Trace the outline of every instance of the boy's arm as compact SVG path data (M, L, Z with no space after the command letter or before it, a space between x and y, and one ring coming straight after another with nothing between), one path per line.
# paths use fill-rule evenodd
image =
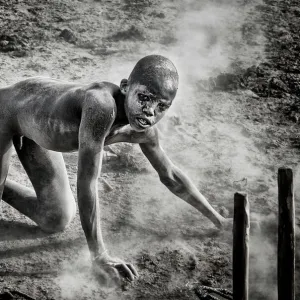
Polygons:
M159 144L157 129L152 128L155 130L155 134L150 138L149 142L140 144L141 149L152 165L158 173L161 181L167 188L177 196L184 200L191 205L201 212L215 224L219 228L223 227L228 223L230 223L230 221L221 216L209 203L203 195L199 191L189 178L177 167L173 164Z
M125 263L119 259L110 257L107 252L103 240L100 221L100 208L98 198L98 189L97 184L102 164L103 150L105 138L114 120L114 115L113 108L106 104L101 94L102 102L98 100L99 96L91 94L86 97L83 109L79 133L79 143L78 166L77 187L78 203L81 222L87 241L90 252L94 263L93 266L98 265L101 269L113 268L115 273L117 272L132 280L137 274L133 266Z

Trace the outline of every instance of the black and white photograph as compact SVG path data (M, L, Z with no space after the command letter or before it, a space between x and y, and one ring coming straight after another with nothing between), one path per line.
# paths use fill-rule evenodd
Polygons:
M292 0L0 0L0 300L300 300L300 205L300 0Z

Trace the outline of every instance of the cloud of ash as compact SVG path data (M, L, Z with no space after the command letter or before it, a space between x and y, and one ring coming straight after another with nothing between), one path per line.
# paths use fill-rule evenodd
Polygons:
M179 17L176 26L176 38L178 42L172 47L165 49L159 49L159 53L163 52L167 56L171 58L179 69L180 79L182 86L180 90L185 90L187 84L197 80L217 75L230 69L232 63L236 62L248 66L256 63L258 59L264 58L264 38L262 33L259 28L255 28L255 41L254 45L249 46L244 39L244 28L254 3L252 3L251 8L241 3L241 1L216 1L209 3L205 3L191 0L184 3L182 13ZM256 1L258 5L261 1Z
M61 289L61 297L64 299L75 299L76 297L83 298L83 295L89 290L94 289L95 283L90 279L91 275L87 272L89 263L88 262L89 257L89 253L85 252L81 252L80 259L71 262L64 261L62 268L62 273L58 276L56 280Z
M261 231L257 231L251 235L249 244L250 254L249 287L251 299L270 299L277 300L277 224L276 217L273 213L267 216L261 216L258 214L253 215L257 221L259 221L261 227Z
M116 290L116 286L107 281L108 277L104 277L102 281L99 275L99 277L92 275L91 270L90 257L90 253L86 250L82 250L77 257L73 258L72 261L68 260L63 262L61 266L62 271L55 281L60 288L60 298L65 300L82 299L100 299L115 300L120 299L120 295L118 295L118 291Z
M250 292L252 295L253 299L270 299L277 300L277 289L276 287L277 283L276 279L277 271L277 253L273 243L269 242L266 237L262 236L256 237L251 237L250 248L251 253L250 266L250 276L249 280L250 288Z
M251 131L238 120L239 112L234 101L229 101L230 94L219 93L209 95L199 91L198 81L234 69L235 64L241 67L249 67L264 58L264 38L260 30L256 26L255 43L251 46L244 41L243 30L251 9L237 1L202 4L195 1L187 1L176 25L176 44L168 47L157 47L151 51L167 56L176 64L180 78L180 85L176 99L169 113L159 126L163 146L173 161L185 171L216 208L225 205L231 212L233 208L233 195L235 191L241 189L253 194L266 193L267 197L276 195L276 188L272 171L265 168L268 161L266 154L257 145L256 141L251 135ZM166 236L177 231L186 234L195 234L205 228L198 223L204 219L196 211L170 193L151 174L137 179L131 188L134 194L143 200L135 205L134 218L139 227L151 227L154 232L165 232ZM276 252L275 243L266 238L271 234L276 235L276 231L265 230L262 234L251 237L251 286L254 294L263 295L267 299L276 299L274 284L274 271ZM264 211L264 206L274 209L276 200L272 199L252 206L253 211L258 213ZM273 216L264 219L274 223ZM260 214L256 214L256 219L260 218ZM256 199L250 199L250 203Z

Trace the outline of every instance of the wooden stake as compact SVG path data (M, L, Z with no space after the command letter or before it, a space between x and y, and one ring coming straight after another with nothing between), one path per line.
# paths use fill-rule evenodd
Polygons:
M249 204L247 194L241 193L235 193L234 198L234 213L233 236L233 300L248 300L248 290L249 268L249 237L250 227Z
M293 188L293 173L291 168L278 168L278 202L279 206L278 227L278 275L277 279L278 287L278 300L295 300L295 214Z

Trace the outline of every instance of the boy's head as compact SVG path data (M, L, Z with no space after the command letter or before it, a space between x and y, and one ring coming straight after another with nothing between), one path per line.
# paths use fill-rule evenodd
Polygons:
M123 79L121 82L120 88L122 93L126 96L125 101L125 110L130 124L136 131L142 131L158 122L164 115L167 110L171 105L177 91L178 85L178 73L173 63L165 57L158 55L150 55L139 60L130 75L129 80Z

